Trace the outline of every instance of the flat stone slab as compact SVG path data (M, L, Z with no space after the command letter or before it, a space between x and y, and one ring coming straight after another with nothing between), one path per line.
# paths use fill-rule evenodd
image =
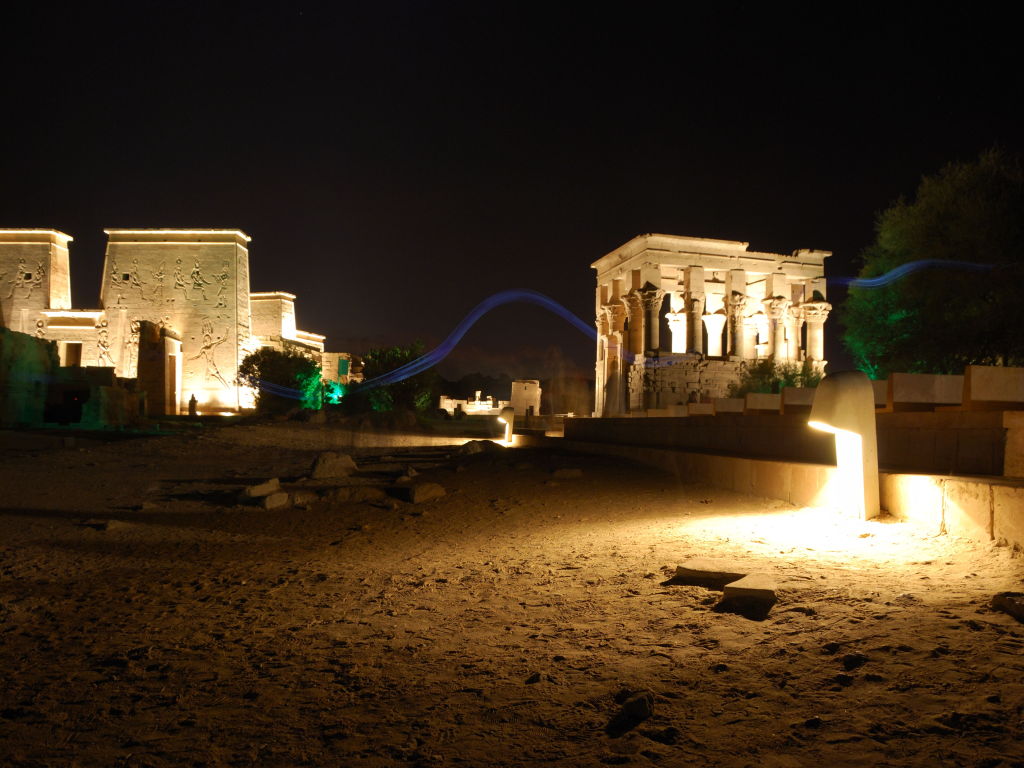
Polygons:
M668 585L699 586L714 589L722 589L725 585L743 578L747 573L735 563L727 560L692 558L677 567L675 574L663 584Z
M749 598L758 600L775 602L777 598L776 591L777 587L774 578L765 574L749 574L740 579L727 584L723 590L724 599L735 598Z
M738 580L726 585L723 590L723 598L714 609L719 612L735 613L753 620L764 620L777 601L775 578L765 574L750 574Z
M320 479L346 477L357 470L355 462L350 455L331 451L327 451L320 454L314 461L311 471L311 478Z
M251 499L264 497L274 493L280 490L280 482L278 478L273 478L262 483L246 487L242 492L242 497Z

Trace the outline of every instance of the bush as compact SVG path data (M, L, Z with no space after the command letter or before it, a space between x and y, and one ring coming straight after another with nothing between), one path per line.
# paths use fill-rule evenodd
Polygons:
M256 410L262 412L283 412L300 405L306 408L319 409L322 405L321 369L319 365L304 353L291 348L283 350L266 347L246 355L239 368L239 379L256 389Z
M749 393L762 393L779 394L783 387L816 387L824 376L808 360L802 363L788 362L777 363L769 358L749 364L742 363L739 380L729 385L728 397L743 397Z

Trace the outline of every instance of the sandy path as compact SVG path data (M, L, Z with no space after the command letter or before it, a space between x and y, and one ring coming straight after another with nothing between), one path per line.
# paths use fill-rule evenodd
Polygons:
M443 499L416 506L398 502L327 504L275 512L233 506L234 490L247 478L300 475L312 453L239 446L225 433L134 441L3 456L0 535L0 764L13 766L428 765L507 766L527 765L1023 766L1024 626L986 606L994 591L1022 588L1022 561L1003 549L929 536L904 524L841 526L818 514L789 514L782 504L678 483L668 476L599 458L516 451L443 463L420 473L449 491ZM728 556L779 579L781 601L763 623L711 610L719 593L695 587L662 586L667 573L689 556ZM618 739L604 733L622 690L654 692L653 716ZM427 468L441 459L437 450L363 458L367 483L385 483L386 471L409 462ZM581 479L552 482L556 467L581 467Z

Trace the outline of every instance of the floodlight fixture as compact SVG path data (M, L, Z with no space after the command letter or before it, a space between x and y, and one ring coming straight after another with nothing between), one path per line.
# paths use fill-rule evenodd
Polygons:
M844 371L826 376L817 387L808 423L812 428L831 433L835 436L838 487L841 506L857 519L866 520L878 516L880 508L875 411L873 387L868 377L860 371Z
M505 430L504 441L507 446L511 446L513 438L514 410L512 407L506 407L502 409L501 414L498 418L498 422L505 424Z

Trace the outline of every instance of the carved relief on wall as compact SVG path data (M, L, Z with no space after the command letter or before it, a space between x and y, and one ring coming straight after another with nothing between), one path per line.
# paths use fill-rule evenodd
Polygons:
M132 268L128 275L130 287L137 290L141 299L145 300L144 289L145 284L142 281L139 274L139 268L138 259L133 259Z
M141 325L139 319L132 319L129 327L130 331L127 343L128 364L126 373L133 371L137 371L138 351Z
M6 299L12 299L19 288L23 289L23 298L30 298L36 288L41 288L46 272L44 262L40 259L34 271L29 271L24 258L18 260L17 268L7 283L10 287ZM4 273L0 280L8 274Z
M193 269L190 274L190 278L193 290L198 290L202 297L203 301L207 300L205 292L205 286L212 284L203 277L201 270L200 265L198 260L195 260Z
M173 275L174 285L172 289L176 291L180 289L184 298L187 300L189 298L185 278L182 267L182 263L181 259L176 259L176 264Z
M158 301L163 298L164 282L166 275L164 272L164 262L161 262L157 269L153 274L153 279L156 283L153 295L153 299Z
M223 264L219 273L213 274L218 285L217 300L216 308L226 308L227 304L224 297L228 287L228 282L230 278L229 269L229 265L226 260Z
M46 325L45 320L41 319L36 321L36 327L35 336L39 338L45 337L46 331Z
M99 330L97 344L99 363L100 366L116 367L116 363L111 355L108 331L105 320Z
M226 340L225 334L214 339L214 327L212 322L208 317L204 317L202 324L202 343L199 353L188 360L196 360L203 359L205 363L204 382L209 383L211 378L219 382L226 388L231 386L221 373L215 359L217 347Z

